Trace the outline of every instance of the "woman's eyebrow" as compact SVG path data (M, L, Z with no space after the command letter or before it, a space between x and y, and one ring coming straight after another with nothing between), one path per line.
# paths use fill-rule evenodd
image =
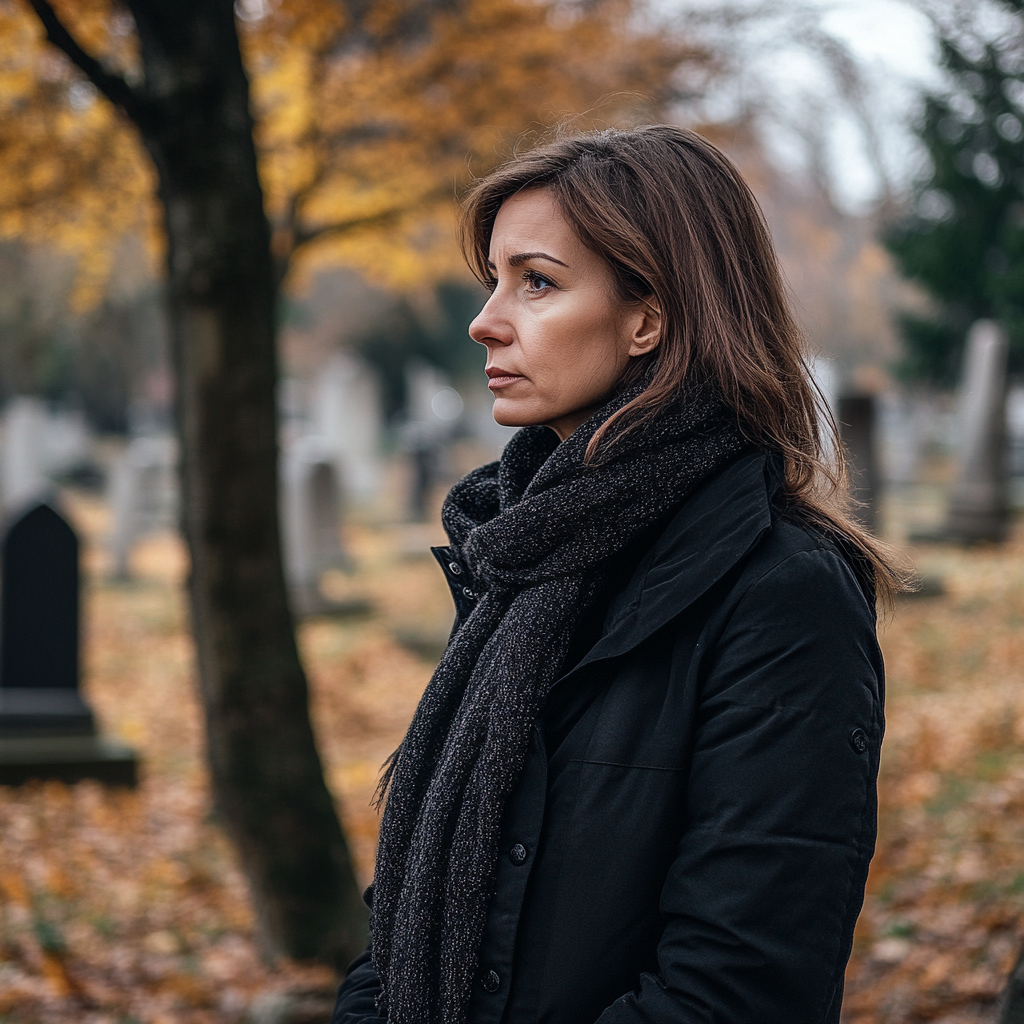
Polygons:
M546 253L517 253L513 256L509 256L508 261L509 266L518 266L530 259L545 259L564 267L568 270L568 263L563 263L560 259L550 256ZM496 270L497 268L492 261L487 260L487 270Z
M531 259L543 259L567 268L567 264L548 254L539 251L514 254L508 258L509 265L515 267Z

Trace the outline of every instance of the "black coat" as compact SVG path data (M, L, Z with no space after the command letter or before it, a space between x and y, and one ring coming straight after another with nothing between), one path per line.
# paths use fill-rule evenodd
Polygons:
M828 1024L839 1020L844 975L876 833L876 777L883 726L883 672L870 590L841 551L819 534L779 513L773 504L770 463L763 455L747 455L700 488L684 505L611 600L595 643L555 685L503 820L501 855L480 956L481 972L468 1017L472 1024ZM333 1024L356 1024L375 1019L376 976L366 954L353 964L340 993ZM450 576L458 605L462 585Z

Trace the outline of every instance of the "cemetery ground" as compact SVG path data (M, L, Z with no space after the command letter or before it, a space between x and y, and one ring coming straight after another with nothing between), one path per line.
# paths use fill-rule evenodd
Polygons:
M324 969L262 960L243 880L210 809L182 590L186 560L173 535L154 535L135 550L133 582L111 583L100 540L107 528L106 510L97 499L69 494L68 509L85 542L85 690L106 730L136 745L143 758L141 784L135 791L47 783L0 789L0 1023L9 1024L269 1024L281 1021L291 992L292 1022L324 1020L334 981ZM848 977L844 1020L850 1024L994 1021L997 997L1024 933L1024 526L1019 524L1009 545L996 548L917 547L917 567L944 580L943 595L903 599L882 633L888 671L888 730L883 756L879 842ZM366 522L347 531L355 572L326 581L334 597L367 596L375 612L361 619L312 618L301 625L300 640L311 683L315 723L330 785L339 799L361 880L370 879L377 819L369 804L380 764L400 739L450 621L450 596L426 548L439 540L438 529Z

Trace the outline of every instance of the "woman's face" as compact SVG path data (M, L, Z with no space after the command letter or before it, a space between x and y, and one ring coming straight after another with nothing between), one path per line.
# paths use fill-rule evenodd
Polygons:
M502 205L494 223L488 261L498 284L469 329L470 337L487 347L488 386L494 396L493 418L506 426L548 425L564 440L608 398L631 358L654 350L660 337L660 318L649 304L623 302L618 296L612 270L598 254L584 246L563 216L548 189L538 188L515 195Z

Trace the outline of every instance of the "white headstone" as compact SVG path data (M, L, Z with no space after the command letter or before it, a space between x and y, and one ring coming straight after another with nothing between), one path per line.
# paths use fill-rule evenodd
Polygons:
M305 436L290 443L282 451L280 473L280 495L283 559L286 577L297 615L312 612L326 605L320 591L321 577L327 569L345 567L346 559L341 537L341 509L342 497L336 453L320 436Z
M323 439L324 445L336 454L345 492L357 500L368 500L376 495L380 474L381 402L376 378L368 367L347 353L337 353L314 380L310 397L312 432Z
M1008 438L1011 448L1011 474L1024 477L1024 387L1018 385L1010 388L1008 395L1006 415Z
M42 496L48 489L48 464L46 440L47 428L47 408L40 399L22 396L13 399L5 409L3 420L3 448L2 487L4 507L9 510Z
M3 411L3 444L0 456L0 496L8 513L46 495L50 488L52 477L89 462L91 453L91 436L81 411L50 411L44 402L34 397L21 396L13 399Z
M423 521L429 516L429 506L437 484L444 475L448 447L463 418L464 402L460 393L452 387L446 374L432 366L419 362L406 367L406 420L402 429L402 442L409 456L411 473L408 514L413 521Z
M960 442L945 531L952 538L968 541L1004 539L1008 524L1008 506L1005 432L1006 376L1008 343L1005 330L993 320L979 320L971 328L968 337L960 402Z
M176 525L179 491L177 470L178 454L176 441L170 434L134 438L112 468L109 480L109 497L112 519L112 526L109 540L113 577L123 579L130 577L130 558L133 547L144 535L158 529L172 528Z

